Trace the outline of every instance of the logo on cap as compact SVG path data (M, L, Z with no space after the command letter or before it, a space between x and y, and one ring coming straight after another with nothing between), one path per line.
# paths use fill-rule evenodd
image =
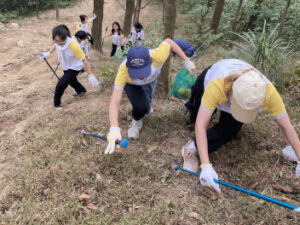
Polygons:
M143 65L145 64L145 60L140 58L135 58L137 59L132 59L130 62L132 67L144 66Z

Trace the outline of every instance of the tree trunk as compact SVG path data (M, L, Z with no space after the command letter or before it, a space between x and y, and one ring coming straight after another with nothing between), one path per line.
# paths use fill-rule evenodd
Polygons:
M56 13L56 20L59 21L59 13L58 0L56 0L54 1Z
M250 28L250 30L254 30L256 21L257 21L257 17L259 13L260 7L261 9L261 5L263 1L264 0L256 0L256 3L254 7L254 12L250 17L248 23L246 24L245 31L248 31Z
M139 18L141 9L142 0L137 0L136 3L134 14L134 17L133 22L135 23L139 22Z
M217 0L216 3L214 12L210 27L211 27L211 29L215 32L213 33L217 33L217 30L220 22L225 0Z
M285 21L288 11L289 7L291 3L291 0L287 0L286 6L282 17L281 20L278 31L278 34L276 38L278 39L281 35L284 27Z
M236 31L236 27L239 15L243 2L243 0L240 0L239 3L236 13L234 19L232 23L232 32L235 32Z
M39 0L36 0L36 15L39 20Z
M130 34L131 28L131 23L134 10L135 2L135 0L126 0L126 8L124 22L123 28L124 36L126 37Z
M164 0L163 24L164 26L164 38L169 38L173 39L174 37L175 30L176 16L176 5L175 0ZM161 71L158 82L158 92L164 96L165 97L167 97L168 93L169 85L169 78L170 60L170 56L169 58L164 65Z
M93 21L92 30L92 34L94 42L93 47L101 52L102 52L101 46L102 36L102 28L103 14L104 4L104 0L94 0L94 12L97 16L95 20Z

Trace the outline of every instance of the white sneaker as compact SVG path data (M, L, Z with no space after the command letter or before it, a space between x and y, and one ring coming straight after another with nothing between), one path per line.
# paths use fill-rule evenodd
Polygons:
M132 121L129 127L128 132L128 138L137 139L139 138L139 132L142 127L142 119L141 119L137 121L133 119L132 120Z
M289 145L290 146L286 146L282 151L282 153L285 159L291 161L298 161L297 155L295 153L292 147Z
M150 116L152 115L150 114L152 114L154 110L153 111L153 107L151 107L147 115Z
M183 168L187 170L189 170L193 172L198 172L199 164L198 153L194 143L195 142L190 140L186 145L182 147L181 153L184 160Z

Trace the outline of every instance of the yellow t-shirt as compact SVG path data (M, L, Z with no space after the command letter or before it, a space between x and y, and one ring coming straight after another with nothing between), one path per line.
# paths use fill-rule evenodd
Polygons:
M201 102L201 106L209 112L212 113L217 107L217 106L225 104L230 104L230 99L226 96L225 91L225 85L224 78L217 78L216 80L210 81L205 89ZM283 116L286 112L284 104L282 99L276 89L272 84L268 83L266 85L266 96L264 101L262 105L262 109L267 112L272 116L276 118L279 118Z
M125 86L127 82L128 83L136 85L144 85L152 82L157 78L160 73L162 67L168 58L170 54L170 47L168 43L164 42L159 45L159 47L154 50L149 50L151 61L151 75L142 80L136 79L134 79L134 80L130 78L126 64L126 60L124 60L120 66L114 83L114 87L122 90Z

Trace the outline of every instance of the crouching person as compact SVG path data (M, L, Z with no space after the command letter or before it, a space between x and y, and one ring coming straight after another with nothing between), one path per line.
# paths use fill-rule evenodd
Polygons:
M123 91L124 89L132 106L132 121L128 130L128 137L134 139L139 139L139 133L142 127L142 118L147 114L152 112L152 103L157 81L157 78L160 73L162 67L168 58L171 50L177 54L183 61L187 70L192 71L195 67L194 65L175 42L170 39L166 39L160 44L158 48L149 51L146 47L140 46L133 47L129 50L125 60L121 64L115 80L114 87L109 108L110 131L108 134L108 144L105 153L113 153L115 148L115 140L121 140L121 135L118 120L119 107Z
M201 162L201 171L199 179L202 185L213 188L220 193L219 185L214 182L214 179L218 179L218 175L214 169L209 159L209 154L228 142L238 134L244 123L249 123L253 122L260 111L264 111L270 114L275 120L277 124L282 130L287 140L292 146L294 157L284 157L298 162L296 169L296 176L300 177L300 143L299 138L294 128L291 123L282 99L273 84L259 71L249 64L237 59L224 59L214 64L206 69L201 73L192 89L192 96L186 106L191 115L191 121L195 123L195 128L196 142L190 140L182 149L182 153L184 160L184 168L197 172L199 163L198 155ZM207 128L213 113L216 109L221 111L219 120L215 125L208 129ZM292 154L289 150L283 154Z

